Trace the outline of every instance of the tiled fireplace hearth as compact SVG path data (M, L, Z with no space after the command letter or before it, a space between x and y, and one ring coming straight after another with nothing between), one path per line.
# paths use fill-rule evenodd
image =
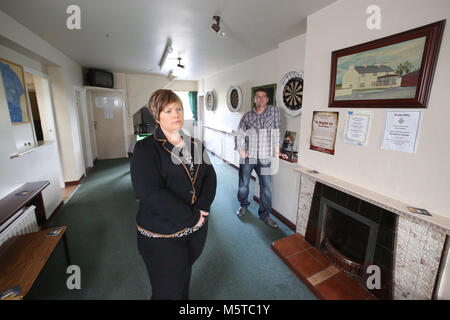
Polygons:
M378 299L432 299L436 297L441 273L446 256L448 236L450 232L450 219L438 216L416 216L407 211L407 205L397 201L321 173L314 173L309 169L300 166L297 170L301 175L300 192L296 231L312 246L324 253L335 266L364 286L371 272L366 272L369 265L379 266L381 273L381 289L369 290Z

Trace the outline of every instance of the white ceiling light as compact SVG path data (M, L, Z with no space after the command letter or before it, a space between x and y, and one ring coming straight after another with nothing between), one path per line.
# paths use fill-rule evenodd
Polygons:
M167 60L168 55L173 52L172 43L170 37L167 41L163 54L159 63L160 70L161 72L164 68L165 64Z

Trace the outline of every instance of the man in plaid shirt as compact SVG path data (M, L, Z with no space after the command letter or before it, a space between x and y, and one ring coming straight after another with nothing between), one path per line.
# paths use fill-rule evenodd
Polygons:
M237 196L241 206L236 214L240 217L245 214L248 210L249 203L248 198L250 177L253 170L257 173L260 185L260 206L258 212L260 219L264 221L270 227L277 228L278 226L270 217L270 213L272 209L272 199L271 172L270 165L272 156L281 157L287 160L287 155L281 154L279 146L280 140L280 113L277 106L267 105L269 99L265 89L260 88L256 90L254 100L256 107L244 114L239 124L237 132L237 147L240 155L239 176L239 188Z

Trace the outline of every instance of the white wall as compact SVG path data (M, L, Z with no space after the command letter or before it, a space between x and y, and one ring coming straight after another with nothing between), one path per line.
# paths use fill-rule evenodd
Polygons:
M296 70L303 71L304 67L304 58L306 35L304 34L286 41L279 44L278 48L266 53L203 78L199 82L199 93L206 92L212 90L215 92L217 106L214 112L205 110L204 125L211 127L221 129L228 131L236 130L240 120L244 113L250 110L251 106L251 88L257 86L275 83L278 84L283 75L290 71ZM243 103L239 112L230 112L227 105L226 98L226 93L231 85L239 86L243 95ZM286 117L280 107L282 125L280 131L282 136L286 130L295 131L299 133L301 116L290 118Z
M52 143L16 158L11 159L10 156L17 152L12 127L9 116L9 112L2 80L0 76L0 198L4 197L15 189L27 182L50 180L50 185L42 192L47 218L53 212L62 200L60 185L60 181L61 175L57 155L56 143Z
M179 80L170 81L168 77L164 76L144 74L136 74L114 73L114 87L117 89L122 89L125 95L126 119L125 118L127 143L131 143L134 138L134 134L133 115L145 105L147 104L150 97L153 92L158 89L169 89L175 91L196 91L198 87L197 81ZM185 121L184 128L193 134L193 121Z
M436 0L427 2L416 0L340 0L308 17L305 68L305 87L303 111L301 122L299 157L302 165L399 200L414 206L425 208L435 214L450 217L450 166L448 165L450 156L450 145L447 140L450 135L448 100L450 102L450 39L449 20L444 34L429 101L428 108L423 110L423 121L418 142L417 154L411 154L380 149L384 126L386 110L369 109L373 112L373 120L367 147L362 148L343 143L342 138L347 109L327 109L330 78L331 52L337 50L401 32L444 19L450 19L450 2L446 0ZM339 125L337 135L335 156L309 150L312 114L315 110L339 111ZM366 9L370 5L377 5L381 8L382 26L381 30L367 30L366 25L367 16ZM450 288L448 280L447 285L442 288L440 295L450 298Z
M303 71L305 53L306 35L304 34L280 43L276 49L203 78L199 82L199 93L214 90L217 104L215 111L208 111L204 108L204 125L210 127L229 132L237 129L240 119L251 107L251 87L275 83L278 84L283 75L290 71ZM272 207L295 224L297 211L297 202L299 190L299 175L292 171L293 164L280 160L278 164L280 169L273 179ZM221 157L237 166L239 165L239 157L237 151L234 151L234 141L232 136L219 133L209 129L205 129L204 136L206 146ZM243 95L243 104L239 112L229 112L226 100L226 93L231 85L239 86ZM290 118L286 116L280 107L281 123L280 134L282 138L286 130L295 131L298 135L300 131L300 122L301 116ZM257 184L255 194L259 196L259 189ZM294 142L298 144L299 138Z
M4 45L0 45L0 57L21 65L28 70L32 70L49 76L50 81L57 81L59 87L52 93L56 124L58 131L58 141L61 152L64 157L62 161L64 181L71 181L78 180L83 174L83 162L75 115L75 99L72 85L82 85L82 78L81 67L71 59L0 10L0 36ZM43 180L49 180L50 184L43 192L43 198L47 216L53 212L62 200L61 188L61 167L58 162L58 148L56 143L51 143L16 158L10 159L11 154L17 153L18 149L15 144L15 134L24 137L24 133L18 133L22 128L13 128L10 122L9 113L4 93L3 84L0 84L0 198L4 197L15 189L27 182ZM31 124L25 131L30 137ZM52 82L52 89L55 89L55 82ZM11 42L15 49L11 49Z
M151 93L158 89L169 89L175 91L193 91L197 90L197 81L177 80L170 81L167 76L150 75L142 74L126 74L124 79L119 77L120 74L115 74L115 80L121 81L115 85L115 88L121 88L126 89L128 108L131 116L148 103Z
M84 172L84 168L79 135L79 131L76 119L75 98L73 87L74 85L83 86L82 77L81 66L63 53L45 41L10 17L2 11L0 11L0 36L14 43L14 45L21 48L21 52L30 52L29 56L22 55L15 50L2 50L0 53L10 60L17 63L31 68L44 73L48 72L51 83L52 89L54 108L58 131L59 147L62 157L63 176L65 181L74 181L80 179ZM33 58L28 56L39 57L39 61ZM51 81L57 81L57 84ZM53 91L55 87L57 91Z

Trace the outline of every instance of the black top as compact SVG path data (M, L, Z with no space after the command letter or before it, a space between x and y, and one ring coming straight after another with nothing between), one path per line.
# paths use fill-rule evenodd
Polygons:
M131 161L130 169L132 182L136 195L139 200L139 208L137 216L137 223L140 227L155 233L167 235L195 226L200 217L199 209L209 212L211 204L214 200L217 184L215 171L206 152L204 147L200 141L181 134L186 145L190 150L194 164L194 172L193 176L187 166L179 155L180 148L174 147L167 139L159 125L152 135L136 143Z

